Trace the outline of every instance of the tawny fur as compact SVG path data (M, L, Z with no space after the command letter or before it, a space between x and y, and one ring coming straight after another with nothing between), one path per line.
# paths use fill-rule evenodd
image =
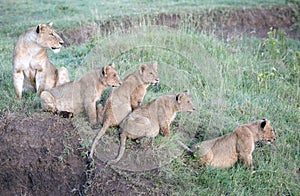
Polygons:
M126 140L128 138L134 139L144 137L156 137L160 131L163 136L168 136L170 133L170 125L176 116L177 111L181 111L192 112L194 108L188 91L176 94L169 94L163 95L156 99L138 108L131 113L121 122L119 132L120 130L120 146L119 153L116 159L109 162L111 164L118 162L122 157L124 153Z
M52 27L52 23L46 24L40 24L36 27L30 28L23 33L19 38L15 45L13 55L12 66L13 64L13 80L16 96L19 100L22 96L22 91L26 88L36 89L38 96L44 90L53 88L54 87L70 81L69 78L69 74L67 69L63 67L58 70L52 64L48 59L46 52L47 48L50 49L56 53L58 53L64 42L60 36L56 32Z
M90 153L90 158L92 158L95 148L99 140L105 133L107 129L111 126L117 126L130 112L136 108L141 105L143 99L146 92L148 86L158 84L159 80L157 69L157 62L153 63L144 63L139 66L137 70L129 74L124 78L121 86L112 90L109 95L105 103L104 107L99 104L97 108L98 117L98 121L102 123L102 127L95 139L92 145Z
M261 140L265 141L269 143L275 141L275 132L270 123L267 119L264 119L237 126L234 131L223 136L213 139L201 142L193 145L191 149L185 147L188 151L193 152L198 159L200 165L205 166L210 166L218 168L228 168L232 166L239 160L244 164L249 167L253 166L252 156L255 146L255 142Z
M56 112L69 112L75 114L79 114L85 110L89 118L90 123L94 125L97 121L96 101L100 99L102 92L105 87L112 86L118 86L122 83L117 72L113 66L108 65L103 67L93 69L78 79L62 85L41 93L41 100L42 108L49 111Z

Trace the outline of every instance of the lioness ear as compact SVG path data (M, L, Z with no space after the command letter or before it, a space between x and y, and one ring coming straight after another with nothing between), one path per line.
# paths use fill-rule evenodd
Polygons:
M147 67L147 65L143 64L142 63L139 67L140 74L142 74Z
M43 30L44 27L45 29L46 25L44 24L39 24L36 29L36 32L39 33Z
M262 130L266 125L266 119L262 119L261 122L260 127L261 125Z
M110 66L104 66L102 69L102 73L105 78L107 75L107 73L110 68Z
M41 26L40 28L41 24L39 24L38 26L37 24L36 33L39 33L40 31Z
M48 21L47 26L52 27L53 23L54 22L49 22Z

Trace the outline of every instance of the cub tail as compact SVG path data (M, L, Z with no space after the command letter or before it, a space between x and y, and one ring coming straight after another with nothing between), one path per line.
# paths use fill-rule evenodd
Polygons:
M194 153L194 151L190 148L181 142L182 141L177 140L176 142L182 147L190 154L193 155Z

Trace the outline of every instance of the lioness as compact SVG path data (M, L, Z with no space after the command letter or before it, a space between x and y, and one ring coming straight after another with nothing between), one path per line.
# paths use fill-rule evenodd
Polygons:
M19 100L22 96L22 91L25 87L30 88L34 88L37 92L38 96L44 89L49 89L67 82L69 82L69 74L67 69L63 67L57 70L48 59L46 52L47 47L55 53L59 52L61 47L64 42L60 36L56 32L52 27L52 22L47 24L40 24L35 27L30 28L23 33L19 38L15 45L14 49L12 62L13 68L13 81L16 95Z
M135 139L146 136L147 137L154 137L158 135L160 130L163 136L168 136L170 133L170 125L173 120L176 116L176 111L184 111L191 112L195 109L193 106L191 99L189 95L189 91L185 91L177 94L169 94L163 95L152 101L138 108L131 113L121 122L119 131L120 133L120 138L121 142L119 150L119 154L116 159L109 162L110 165L119 161L123 155L125 150L125 143L127 138Z
M98 120L102 123L102 127L95 139L92 145L89 158L92 158L96 145L99 140L105 133L107 129L111 126L117 126L131 111L140 106L144 96L146 92L147 87L151 84L156 85L159 81L157 69L157 64L156 62L152 64L150 63L144 63L139 66L137 70L129 74L124 78L121 86L112 90L110 94L105 103L104 107L99 104L97 108Z
M242 163L249 167L253 167L252 158L252 153L255 147L255 142L259 140L267 141L269 143L275 140L275 131L272 127L267 119L260 120L237 126L234 131L223 136L213 139L201 142L194 145L190 149L186 146L180 142L179 143L185 147L188 151L194 153L198 159L199 163L203 166L209 165L210 166L220 168L229 168L238 161L238 159L242 161Z
M100 99L103 88L109 86L118 86L122 83L117 72L114 68L113 63L111 66L109 65L91 70L78 79L64 84L62 85L41 93L41 104L43 109L54 112L62 112L60 111L69 112L75 114L79 114L85 109L89 118L90 123L94 125L97 121L96 104L96 100Z

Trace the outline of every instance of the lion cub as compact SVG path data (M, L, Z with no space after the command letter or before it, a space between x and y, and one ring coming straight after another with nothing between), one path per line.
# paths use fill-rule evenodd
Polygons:
M160 130L163 136L168 136L170 133L170 125L173 120L176 116L176 111L183 111L192 112L194 109L191 99L189 95L189 91L185 91L177 94L169 94L163 95L152 101L138 108L131 113L121 122L119 132L120 130L120 138L121 142L119 150L119 154L116 159L109 162L111 164L118 162L122 157L124 153L125 149L125 143L127 138L135 139L142 137L154 137L158 135Z
M253 166L252 159L252 153L255 147L255 142L259 140L267 141L269 143L275 140L275 131L272 127L267 119L260 120L237 126L234 131L223 136L213 139L201 142L196 144L192 146L192 149L190 149L180 142L187 150L194 153L198 159L199 163L203 166L209 165L210 166L220 168L229 168L238 161L238 159L242 161L246 166L251 167Z
M19 100L22 96L22 92L25 87L30 88L34 88L37 92L38 96L44 90L53 88L54 87L70 81L69 78L69 74L67 69L63 67L57 70L49 60L46 53L46 49L49 48L55 53L59 52L61 47L64 42L60 36L56 32L52 27L52 23L46 24L40 24L35 27L31 28L27 30L21 35L16 43L14 48L12 64L13 66L13 81L16 95Z
M43 109L54 112L59 112L64 111L69 112L75 114L79 114L85 110L89 118L90 124L95 124L97 121L96 105L96 101L100 99L104 87L113 86L118 86L122 83L117 72L114 68L114 64L102 67L93 69L78 79L62 85L41 93L41 104Z
M121 86L112 90L109 96L105 102L104 108L100 103L97 109L98 117L98 121L102 123L102 127L95 139L92 145L89 158L92 158L96 145L99 140L105 133L107 129L111 126L117 126L131 111L140 106L146 92L147 87L152 84L155 85L159 82L159 79L157 69L157 64L156 62L152 64L150 63L144 63L139 66L137 70L129 74L124 78Z

